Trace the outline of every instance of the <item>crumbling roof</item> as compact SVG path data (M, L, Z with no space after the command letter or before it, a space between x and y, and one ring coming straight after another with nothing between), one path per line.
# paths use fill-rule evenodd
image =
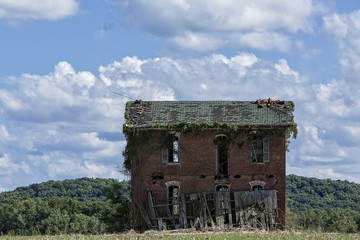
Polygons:
M125 115L128 126L137 127L145 127L165 126L169 124L175 124L183 122L192 123L226 123L232 126L238 126L238 127L250 125L265 126L282 126L293 122L293 104L289 101L284 101L274 100L268 99L253 101L144 101L138 100L134 102L128 102Z

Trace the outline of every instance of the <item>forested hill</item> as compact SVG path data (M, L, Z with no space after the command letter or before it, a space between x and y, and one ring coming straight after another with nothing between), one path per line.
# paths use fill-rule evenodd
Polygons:
M287 205L293 212L300 212L309 209L315 209L331 207L356 210L360 212L360 184L337 180L310 178L293 175L287 175L286 182ZM9 203L15 200L23 200L33 198L38 198L47 199L55 197L65 197L80 201L106 201L105 193L105 189L118 182L116 179L86 178L79 178L79 179L59 181L50 181L17 188L13 191L0 193L0 204Z
M60 181L50 181L38 184L33 184L27 187L20 187L13 191L0 193L0 234L20 235L53 234L96 234L120 232L130 228L131 224L130 220L131 211L130 190L128 182L121 182L115 179L103 179L81 178L80 179ZM322 180L297 176L289 174L287 181L287 228L302 230L319 230L333 232L360 232L360 184L351 183L347 181Z
M64 197L69 198L80 201L106 201L107 199L105 196L105 188L109 187L113 184L119 182L119 181L115 179L85 178L81 178L73 180L55 181L50 181L37 184L33 184L29 186L16 188L14 191L4 192L0 193L0 205L6 203L10 203L16 200L23 200L27 199L36 198L47 199L57 197Z
M312 209L319 209L336 208L346 210L354 210L360 213L360 184L358 184L346 181L325 179L324 181L316 178L310 178L292 175L288 175L286 179L286 184L287 206L294 212L301 212Z

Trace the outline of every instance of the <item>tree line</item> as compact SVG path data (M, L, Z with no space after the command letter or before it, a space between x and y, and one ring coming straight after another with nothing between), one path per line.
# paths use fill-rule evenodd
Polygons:
M4 192L0 194L0 234L11 235L35 235L44 234L48 235L65 234L96 234L120 232L130 228L130 191L128 182L124 181L120 182L114 179L101 179L81 178L81 179L61 181L51 181L19 188L11 192Z
M287 211L287 227L292 229L305 230L313 230L331 232L360 232L360 184L353 183L345 181L325 179L323 180L292 175L288 175L286 179Z
M17 235L32 235L45 234L49 235L60 234L96 234L120 232L131 228L131 213L130 186L129 182L112 179L102 179L83 178L74 180L56 181L51 181L19 188L13 191L0 193L0 234ZM346 181L322 180L290 175L287 178L287 228L297 230L310 230L334 232L360 232L360 184L352 183Z

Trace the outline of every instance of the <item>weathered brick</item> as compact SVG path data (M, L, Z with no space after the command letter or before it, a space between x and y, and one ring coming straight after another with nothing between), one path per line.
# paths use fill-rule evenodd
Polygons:
M217 135L225 132L213 130L207 130L200 133L193 133L191 132L180 135L180 163L176 164L163 164L161 158L161 149L164 139L165 131L157 130L147 130L150 140L138 147L136 156L132 158L131 180L133 209L133 223L135 229L141 229L143 222L142 218L135 203L140 201L145 203L147 202L146 189L152 190L155 202L158 203L166 203L167 197L167 188L165 183L171 181L178 181L180 185L180 190L182 193L207 192L214 192L216 184L223 183L230 184L230 192L239 191L247 191L251 190L250 181L259 180L265 182L264 190L276 190L277 194L279 214L278 220L280 224L284 225L285 221L285 174L286 150L284 129L270 137L270 162L263 164L250 164L250 142L246 133L240 134L236 137L234 133L230 137L235 137L231 142L229 148L229 177L224 179L215 180L216 162L216 146L213 141ZM151 179L154 173L162 175L164 179Z

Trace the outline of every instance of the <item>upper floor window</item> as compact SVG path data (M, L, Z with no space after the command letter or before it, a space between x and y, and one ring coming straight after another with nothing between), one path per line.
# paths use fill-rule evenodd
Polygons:
M228 158L229 152L229 141L227 136L225 135L220 135L215 138L214 142L216 145L216 174L219 175L229 175L229 156Z
M269 137L265 135L254 133L251 137L251 144L250 157L250 161L252 164L261 163L265 163L269 162Z
M179 135L175 134L167 134L165 137L165 138L162 150L162 163L179 163Z

